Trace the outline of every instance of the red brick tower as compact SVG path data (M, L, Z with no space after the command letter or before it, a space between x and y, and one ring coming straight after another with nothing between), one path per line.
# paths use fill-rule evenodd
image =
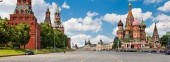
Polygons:
M117 35L119 39L123 39L124 38L124 34L123 25L122 21L120 20L118 24L118 28Z
M133 31L132 26L133 28L132 23L134 22L134 18L132 12L132 6L129 2L129 7L128 14L126 20L125 31L125 35L130 35L130 38L134 37L133 36Z
M54 25L55 23L55 28L59 29L60 31L64 33L64 28L61 22L60 16L60 12L58 6L55 13L55 18Z
M26 46L27 49L34 49L42 47L40 45L40 27L38 23L37 24L37 19L36 19L32 10L31 4L31 0L17 0L17 5L15 9L14 14L10 14L10 19L8 23L11 25L16 25L21 23L25 23L30 25L30 38L28 44Z
M50 11L48 7L47 9L45 19L44 23L45 22L49 24L49 26L51 26L51 22Z
M155 24L153 35L152 37L154 42L160 41L159 40L159 36L157 28L156 23Z

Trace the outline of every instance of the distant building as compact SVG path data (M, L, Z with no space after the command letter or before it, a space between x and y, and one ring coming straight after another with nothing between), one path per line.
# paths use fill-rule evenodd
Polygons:
M87 43L85 40L85 44L83 48L83 49L87 51L98 51L107 50L111 50L113 45L113 43L112 42L107 44L103 43L103 41L101 39L98 44L91 44L90 39Z
M16 25L21 23L25 23L30 25L30 38L28 44L27 43L25 48L29 49L33 49L40 48L41 47L40 36L40 27L38 23L37 22L36 16L35 18L33 11L32 10L32 4L31 0L17 0L17 4L15 10L13 14L10 14L10 20L8 22L9 25Z
M96 46L96 51L109 50L111 50L113 45L113 43L112 42L107 44L104 44L102 40L100 40L100 41Z
M153 31L153 36L151 37L149 37L149 41L151 42L148 42L148 39L147 39L145 30L146 26L143 20L140 22L136 19L134 19L132 12L132 6L133 5L129 4L129 8L128 13L126 20L125 30L123 27L124 27L122 22L121 19L118 23L118 26L117 35L121 42L121 48L134 48L136 49L149 47L150 48L156 48L160 47L160 44L159 37L156 25L156 22L155 24L154 33ZM152 44L153 46L153 47L151 46Z

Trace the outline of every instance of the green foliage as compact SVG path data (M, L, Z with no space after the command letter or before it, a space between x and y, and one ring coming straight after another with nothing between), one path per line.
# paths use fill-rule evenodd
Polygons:
M22 23L15 26L11 25L8 25L7 22L7 18L3 19L0 18L0 35L1 33L0 38L0 44L6 44L11 43L11 44L13 48L16 44L19 48L21 46L19 45L24 45L24 49L25 47L25 46L28 42L30 38L29 32L30 28L31 27L27 24L22 24Z
M8 30L9 27L6 22L5 20L0 18L0 44L7 44L9 41L9 39L8 39L10 35L9 32L9 28Z
M170 38L170 34L168 33L164 34L166 35L162 35L164 36L160 38L161 42L161 43L163 46L167 46L168 42L168 41Z
M42 48L52 47L53 45L54 38L53 33L53 28L46 23L42 23L40 24L41 30L41 44Z
M24 49L25 49L25 45L29 42L30 36L29 32L30 30L30 26L27 24L17 24L19 25L15 26L16 31L18 39L17 37L18 41L18 42L20 45L24 45Z
M114 49L118 48L118 44L120 48L121 45L121 42L119 38L117 37L115 37L113 43L114 43L113 47ZM118 43L119 41L119 45Z
M52 48L53 46L53 49L55 44L55 47L62 48L62 47L66 47L67 40L67 36L65 35L63 34L65 33L63 33L57 29L54 29L46 23L42 23L40 24L41 28L41 44L42 48L49 48L47 47Z

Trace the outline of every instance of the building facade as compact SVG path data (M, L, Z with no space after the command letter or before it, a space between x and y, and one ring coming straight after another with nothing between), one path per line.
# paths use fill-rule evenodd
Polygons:
M90 40L89 39L87 43L85 40L85 46L84 44L83 50L90 51L103 51L103 50L107 51L112 49L113 43L112 42L110 43L103 43L103 41L101 40L97 43L99 44L91 44Z
M31 0L17 0L17 4L15 10L13 14L10 14L10 20L8 22L9 25L16 25L22 23L29 24L30 26L30 38L28 44L26 44L26 48L29 49L33 49L40 48L41 47L40 36L40 27L38 23L37 22L36 16L35 18L33 11L32 10L32 4Z
M118 22L118 24L117 37L120 39L121 43L121 48L134 48L136 49L149 47L150 48L158 48L158 46L155 46L153 47L149 44L157 45L155 44L160 45L158 32L157 30L156 23L155 26L151 42L149 42L148 43L146 34L145 30L146 26L143 20L140 22L139 20L135 19L134 19L132 11L132 6L133 5L129 4L129 8L128 13L126 20L125 29L123 25L124 25L121 20Z

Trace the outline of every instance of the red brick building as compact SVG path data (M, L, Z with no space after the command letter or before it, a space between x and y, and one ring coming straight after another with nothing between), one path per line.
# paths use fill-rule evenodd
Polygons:
M8 24L12 25L16 25L21 23L25 23L30 25L30 38L28 44L26 46L27 49L34 49L38 48L39 49L41 47L40 44L41 46L40 42L41 44L40 39L40 27L38 23L37 22L36 16L35 18L33 11L32 10L32 4L31 0L17 0L17 4L15 10L13 14L10 14L10 19L8 23Z

